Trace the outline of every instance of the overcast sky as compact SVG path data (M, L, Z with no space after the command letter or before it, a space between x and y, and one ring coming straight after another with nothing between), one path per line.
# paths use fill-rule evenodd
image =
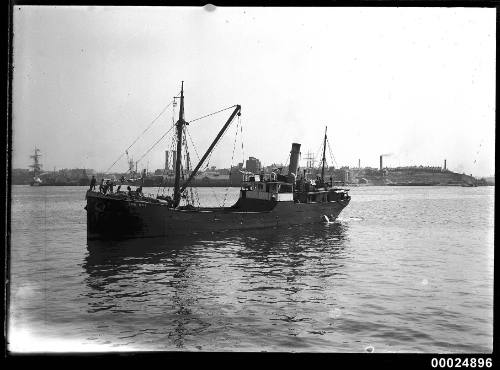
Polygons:
M13 168L27 168L34 146L41 148L43 169L78 168L107 169L179 92L181 80L185 80L186 116L189 120L234 104L242 104L243 151L238 137L235 144L236 120L212 156L210 164L224 169L251 156L259 158L265 165L287 161L292 141L301 143L302 159L310 151L318 156L326 125L336 166L357 166L359 158L362 166L378 167L379 154L390 153L384 160L386 165L442 165L446 157L449 169L477 176L494 174L495 108L495 9L447 8L218 8L214 9L174 7L48 7L20 6L14 10L13 151ZM189 132L200 157L231 113L226 111L208 119L191 123ZM136 161L172 126L171 106L128 152ZM169 135L139 163L139 167L163 168L164 151L172 147ZM127 168L125 155L112 170L123 171Z

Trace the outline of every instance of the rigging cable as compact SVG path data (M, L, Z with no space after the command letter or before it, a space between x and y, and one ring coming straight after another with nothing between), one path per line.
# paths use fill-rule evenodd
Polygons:
M218 146L222 140L221 140L228 131L227 129L226 129L221 136L213 148L206 160L206 165L205 169L207 169L209 165L212 155L215 151ZM214 191L215 199L216 197L216 202L219 203L218 199ZM227 108L225 109L230 109L228 108ZM232 124L232 123L233 122L229 123ZM229 126L228 127L229 129Z
M235 105L228 107L212 113L202 116L187 122L188 123L192 123L194 122L202 119L216 114L235 107L237 106Z
M193 148L198 159L199 162L199 156L195 145L189 132L187 128L187 126L185 126L185 137L189 137L190 140ZM199 194L197 190L195 190L196 199L198 204L198 209L200 206ZM191 195L193 199L193 204L194 202L193 187L190 187ZM187 147L187 138L186 140L186 149ZM191 161L191 159L189 156L189 161Z
M207 162L206 167L204 168L208 168L210 160L211 160L212 155L215 151L215 150L219 145L222 140L221 140L227 132L228 130L226 129L213 148L206 160ZM232 124L232 123L233 122L229 123ZM229 127L230 126L226 127L229 128Z
M286 168L289 162L291 155L291 153L289 153L286 159L285 164L283 167L284 168ZM299 175L297 174L296 174L297 176Z
M186 173L189 177L190 174L191 168L191 158L190 158L188 145L187 138L187 126L185 126L184 129L184 136L183 140L185 148L186 168ZM191 204L189 202L189 196L191 197L191 201L193 206L195 205L195 192L198 203L198 209L200 206L199 198L197 190L193 192L193 187L189 186L189 193L186 192L186 198L187 204Z
M244 125L240 124L240 133L242 152L242 166L245 162L244 148L243 133L243 126ZM239 119L241 119L241 116L238 116ZM241 109L240 112L241 114Z
M170 146L171 152L174 152L176 148L176 140L175 135L172 135L171 142ZM172 107L172 125L175 125L175 120L176 112L175 108L176 104L175 103ZM165 195L165 190L169 184L168 179L166 180L164 184L162 190L162 194ZM175 164L173 160L173 154L172 156L172 170L175 171ZM167 195L169 196L171 192L167 190ZM171 190L173 195L173 189L169 189ZM167 172L167 176L168 178L168 174ZM171 185L170 188L172 188Z
M190 165L190 161L187 143L186 134L186 126L184 126L183 129L182 147L184 150L185 167L186 175L190 176L189 175ZM186 188L186 190L184 193L184 197L186 201L186 205L190 205L189 193Z
M186 129L187 136L188 136L195 151L195 153L198 159L199 162L200 158L197 151L196 147L188 130Z
M315 158L316 158L320 157L320 154L322 150L323 144L323 139L322 142L316 153L316 154L314 158L314 163L316 160ZM322 163L322 159L321 160L318 161L317 169L321 168ZM312 167L312 168L316 168L315 167L314 165L310 167ZM322 156L321 157L322 158Z
M172 172L175 173L176 164L174 160L174 153L176 153L176 139L175 135L172 135L171 139L170 150L171 154L172 152ZM162 192L164 194L167 187L168 187L167 194L168 196L173 195L173 184L172 182L167 180L164 185ZM167 175L168 177L168 172Z
M171 104L172 106L173 101L171 101L168 105L164 107L164 108L152 121L148 126L133 142L125 151L125 152L121 154L118 158L105 172L106 173L123 157L126 152L128 156L128 150L145 134L158 119L168 108Z
M229 176L229 181L231 181L231 174L233 167L233 163L235 150L238 133L238 126L239 126L241 122L240 120L240 116L238 116L238 120L235 133L235 139L234 139L232 155L230 167ZM229 186L227 186L222 205L224 208L227 197Z
M212 154L215 150L216 148L219 144L221 140L227 131L227 128L226 130L219 139L218 141L210 153L206 160L207 164L206 163L205 169L207 169L209 165L209 163L211 159ZM188 122L189 123L202 119L207 117L224 111L235 107L238 105L234 105L229 107L228 107L210 114L197 118ZM232 123L233 122L229 123L232 124ZM229 128L229 127L230 126L226 127Z
M338 165L333 154L332 150L330 146L330 142L328 138L327 139L328 146L330 154L330 155L333 160L333 161L338 168Z
M238 105L234 105L229 107L228 107L209 114L199 117L189 121L187 121L187 123L191 123L202 119L222 112L228 110L237 106ZM169 130L169 131L158 140L148 151L148 152L141 157L136 163L138 162L161 140L173 127ZM208 168L209 163L211 158L211 156L215 148L215 146L207 159L207 163L205 168ZM198 152L197 154L196 148L191 138L190 139L195 149L196 154L199 160ZM163 113L168 107L168 106L161 112ZM120 155L120 157L115 163L122 157ZM187 132L189 136L189 131L184 131ZM243 141L242 143L242 149L243 147ZM165 189L166 185L165 183L164 187ZM219 144L217 143L216 147ZM172 142L174 141L172 138ZM172 104L171 102L169 105ZM186 143L187 145L187 140Z
M136 165L160 142L175 126L174 124L167 132L163 135L148 149L146 153L142 155L140 159L136 161Z
M198 160L199 163L200 159L200 158L193 140L186 126L186 130L187 136L188 136L195 151L196 156ZM210 187L211 191L215 198L217 203L219 203L218 198L213 187ZM199 195L197 191L196 192L198 203L199 207L200 206ZM207 166L208 168L208 165Z

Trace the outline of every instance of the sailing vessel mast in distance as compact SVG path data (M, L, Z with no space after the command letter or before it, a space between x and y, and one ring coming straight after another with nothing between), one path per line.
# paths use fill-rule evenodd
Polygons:
M42 182L39 176L41 172L41 165L39 161L40 156L42 155L38 153L41 151L39 149L35 147L34 152L35 153L29 157L33 159L33 164L29 166L33 168L33 178L31 182L30 183L31 186L39 186Z

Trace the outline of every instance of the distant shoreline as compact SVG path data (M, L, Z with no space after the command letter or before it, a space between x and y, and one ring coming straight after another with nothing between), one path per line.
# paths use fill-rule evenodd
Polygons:
M376 187L374 186L383 187L463 187L461 184L396 184L398 185L392 184L339 184L335 186L348 187ZM240 188L240 185L208 184L191 186L194 188L215 187ZM62 184L54 185L41 185L35 187L85 187L85 188L89 187L88 185L68 184ZM32 187L28 184L12 184L12 186L27 186ZM143 186L144 189L162 187L160 186ZM496 186L493 184L488 184L484 185L477 185L477 187L490 186ZM121 184L124 186L129 184ZM174 187L172 186L165 186L168 187ZM469 187L471 186L464 186Z

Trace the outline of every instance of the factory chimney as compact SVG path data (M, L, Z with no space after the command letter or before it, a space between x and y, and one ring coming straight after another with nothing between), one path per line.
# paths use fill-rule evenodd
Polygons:
M382 171L383 167L383 158L382 160L383 156L381 154L380 156L380 171Z
M445 158L444 163L444 171L448 170L447 169L447 162Z
M360 169L361 168L360 163L360 159L358 159L358 168Z
M293 174L297 175L298 164L300 152L300 148L301 144L297 143L292 143L292 148L290 154L289 174Z

